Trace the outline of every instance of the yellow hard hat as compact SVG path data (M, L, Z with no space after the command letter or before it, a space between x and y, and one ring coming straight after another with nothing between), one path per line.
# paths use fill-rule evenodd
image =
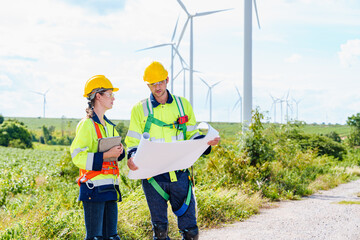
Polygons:
M94 89L110 89L114 92L118 91L120 89L118 88L114 88L112 84L109 79L108 79L103 75L96 75L87 80L87 81L85 85L84 92L84 97L89 97L89 94L93 92Z
M168 73L161 63L154 61L145 69L144 75L143 77L144 81L150 84L162 81L168 78Z

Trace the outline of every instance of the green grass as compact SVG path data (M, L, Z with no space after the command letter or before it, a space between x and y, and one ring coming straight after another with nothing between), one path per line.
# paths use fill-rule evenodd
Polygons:
M341 201L339 202L338 203L338 204L351 205L355 204L360 205L360 201Z
M222 138L221 144L213 148L212 154L201 158L195 163L196 194L198 206L198 224L200 228L210 228L237 221L241 221L258 212L261 207L269 201L275 201L283 199L297 199L321 189L328 189L350 180L359 174L355 167L359 165L360 149L349 149L342 161L326 155L319 156L315 150L302 150L295 142L283 137L278 131L282 129L266 128L267 136L259 134L259 138L266 137L273 140L268 143L274 155L268 155L269 160L251 166L249 155L240 148L244 135L239 134L240 125L236 123L216 123L210 125L219 130ZM83 239L85 232L82 205L77 200L79 189L75 181L79 169L73 165L67 146L51 146L35 143L33 149L20 149L0 147L0 210L0 239ZM128 179L126 161L121 161L120 166L120 187L124 201L119 204L119 212L118 231L123 239L151 239L152 234L150 216L140 182ZM21 118L20 120L36 129L46 123L56 127L61 126L61 119L27 119ZM169 208L170 238L181 239L177 227L176 219ZM324 133L321 125L317 125L319 133ZM266 140L257 145L261 150ZM73 119L73 126L74 130L78 119ZM254 139L248 145L260 140Z

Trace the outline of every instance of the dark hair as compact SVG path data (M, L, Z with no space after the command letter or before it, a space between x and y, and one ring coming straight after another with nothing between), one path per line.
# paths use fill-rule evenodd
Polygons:
M96 93L95 96L93 99L89 100L88 101L88 107L86 109L86 115L87 113L86 117L88 118L92 118L94 114L94 113L93 109L95 105ZM105 91L97 92L101 95L103 95L106 90Z

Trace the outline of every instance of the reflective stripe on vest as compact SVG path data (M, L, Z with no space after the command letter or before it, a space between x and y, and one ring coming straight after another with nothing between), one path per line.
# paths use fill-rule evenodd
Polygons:
M101 171L95 171L89 170L91 171L87 171L84 169L79 169L79 177L77 180L79 187L81 183L85 183L89 180L101 174L106 174L104 175L110 174L119 176L119 171L118 166L116 161L112 161L108 162L103 162ZM98 139L102 138L102 135L99 127L97 123L92 119ZM88 160L86 168L91 170L92 166L87 166L90 165ZM95 153L92 153L92 158L94 154ZM88 157L89 159L89 154Z

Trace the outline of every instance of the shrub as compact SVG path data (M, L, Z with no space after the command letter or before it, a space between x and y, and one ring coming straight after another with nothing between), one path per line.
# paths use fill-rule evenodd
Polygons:
M4 118L2 114L0 114L0 123L1 125L4 121Z
M16 120L5 120L0 126L0 145L2 146L6 146L6 147L10 145L13 147L28 148L32 148L32 138L31 134L23 123Z
M331 133L325 134L325 136L333 140L334 141L341 143L341 138L339 134L333 131L329 132Z
M119 122L115 127L115 128L119 134L122 138L122 140L124 140L126 136L128 129L123 122Z

